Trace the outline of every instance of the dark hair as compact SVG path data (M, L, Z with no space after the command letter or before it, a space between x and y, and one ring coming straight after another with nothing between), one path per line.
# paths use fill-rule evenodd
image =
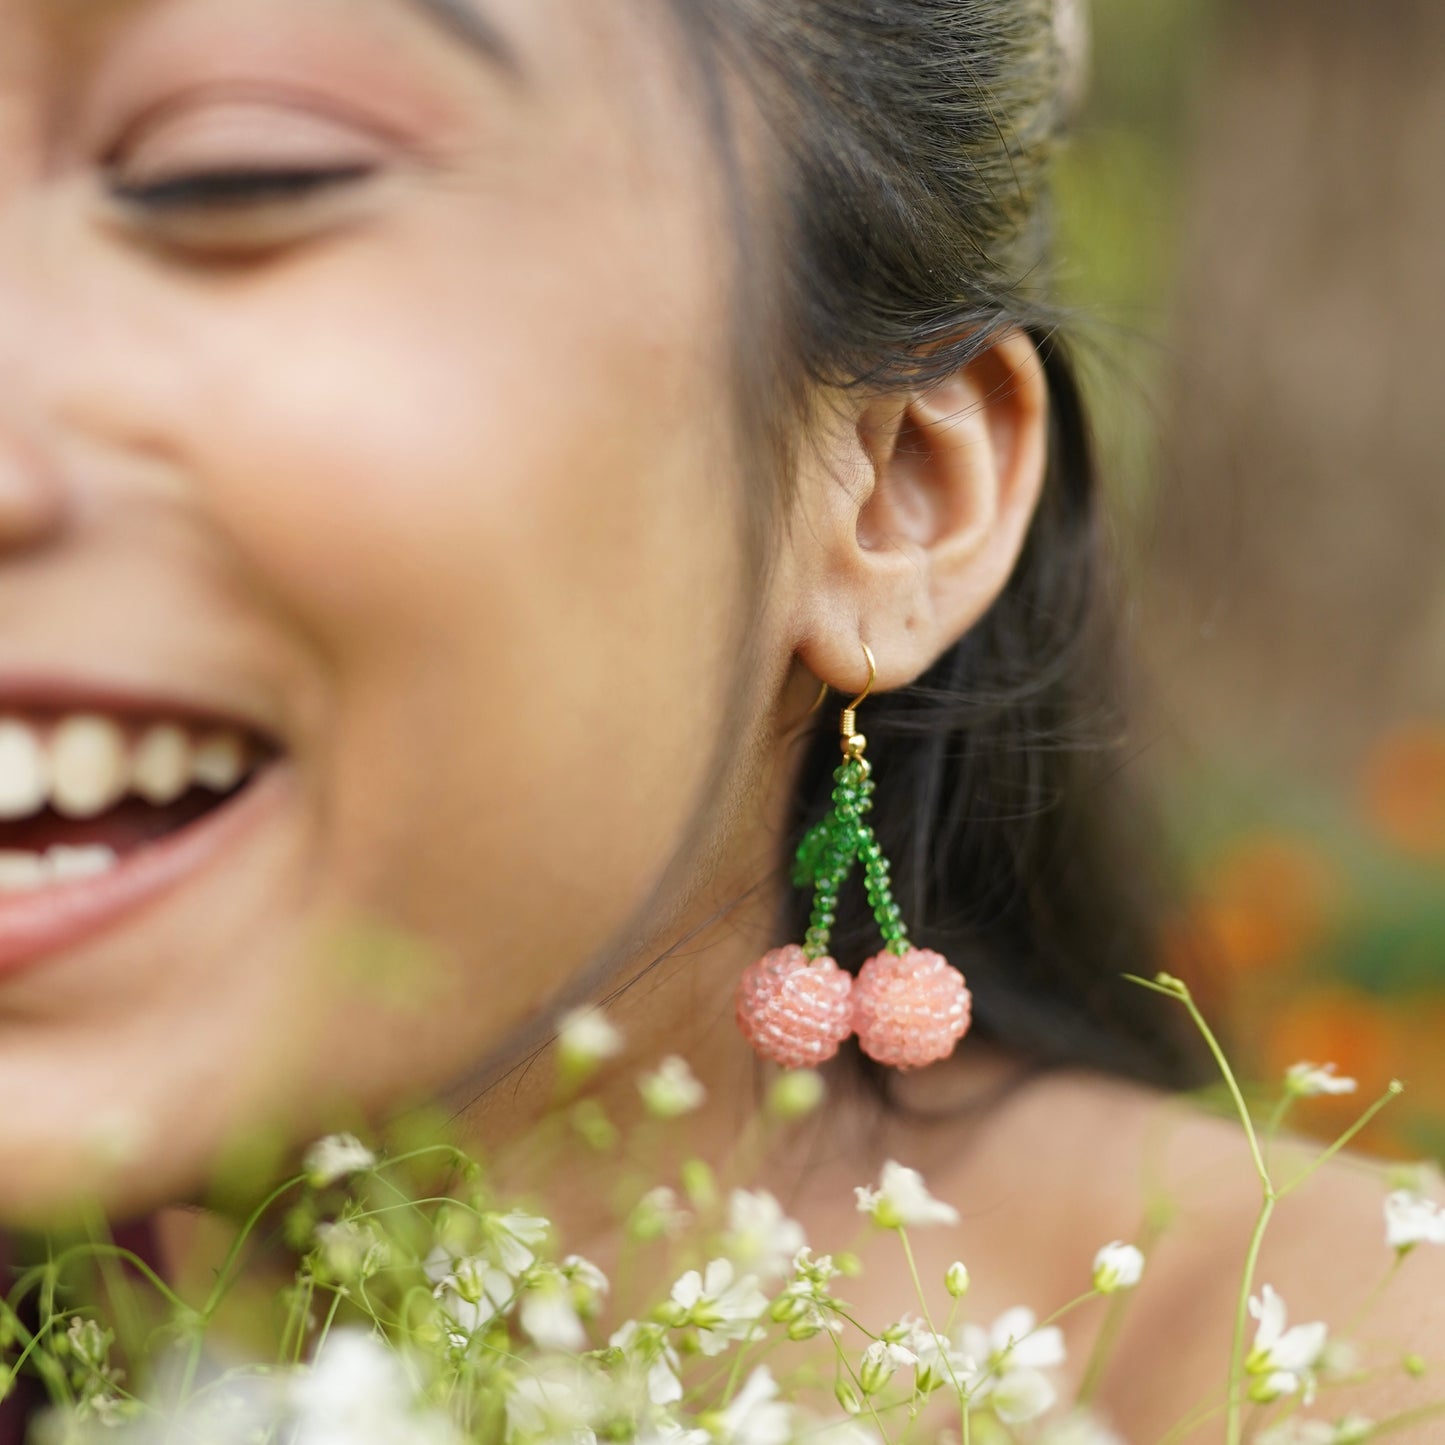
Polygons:
M821 386L873 390L925 385L965 365L1010 328L1029 332L1045 367L1051 408L1050 461L1041 499L1016 569L995 604L914 686L869 698L859 720L870 739L877 786L871 820L892 867L897 897L915 943L936 948L964 970L975 993L974 1033L993 1037L1037 1066L1078 1065L1175 1089L1202 1086L1213 1068L1181 1009L1119 977L1179 965L1161 953L1161 922L1173 904L1159 818L1123 771L1130 742L1122 710L1127 658L1115 561L1084 407L1051 295L1047 168L1064 120L1065 66L1052 0L671 0L705 62L715 120L728 138L741 240L740 401L749 436L765 438L775 484L752 522L763 536L785 509L809 400ZM790 842L827 809L839 755L835 709L822 713L803 762ZM835 954L854 965L882 944L859 888L844 893L833 932ZM754 114L765 186L750 198L728 104L740 92ZM780 939L801 939L811 899L791 889Z

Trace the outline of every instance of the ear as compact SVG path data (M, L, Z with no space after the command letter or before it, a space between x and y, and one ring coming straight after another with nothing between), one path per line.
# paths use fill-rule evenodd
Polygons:
M966 366L923 391L872 398L844 422L823 448L823 466L802 480L810 525L792 534L799 588L796 655L813 676L840 691L860 692L869 677L860 639L876 656L878 692L905 685L921 675L978 620L1000 594L1016 564L1042 489L1047 454L1048 392L1042 361L1029 337L1015 328L1001 337ZM840 473L857 475L860 487L843 486Z

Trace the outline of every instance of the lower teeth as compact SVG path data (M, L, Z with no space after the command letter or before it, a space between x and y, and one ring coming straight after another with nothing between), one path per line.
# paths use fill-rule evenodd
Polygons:
M33 892L58 884L90 878L105 874L117 866L119 858L115 850L105 845L75 847L56 845L41 853L30 851L0 851L0 895Z

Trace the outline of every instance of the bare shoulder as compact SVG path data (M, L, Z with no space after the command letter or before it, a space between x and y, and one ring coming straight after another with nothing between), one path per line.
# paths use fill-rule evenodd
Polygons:
M1245 1264L1264 1209L1265 1192L1247 1136L1237 1120L1210 1115L1194 1103L1112 1080L1075 1078L1058 1098L1037 1098L1033 1105L1074 1118L1074 1132L1100 1142L1101 1176L1089 1204L1098 1229L1126 1218L1128 1191L1137 1216L1152 1202L1165 1222L1149 1249L1145 1278L1128 1304L1100 1401L1132 1441L1157 1441L1190 1405L1212 1395L1220 1400L1231 1351ZM1445 1412L1427 1413L1445 1392L1445 1248L1423 1242L1400 1260L1386 1241L1384 1202L1390 1190L1387 1164L1347 1151L1314 1168L1323 1146L1287 1131L1268 1150L1265 1162L1278 1198L1268 1211L1251 1282L1257 1296L1268 1284L1284 1304L1286 1326L1323 1320L1332 1341L1312 1405L1298 1409L1300 1416L1332 1421L1352 1412L1377 1422L1421 1409L1419 1421L1392 1429L1388 1438L1403 1445L1445 1439ZM1422 1166L1419 1183L1426 1197L1445 1199L1439 1168ZM1223 1415L1216 1414L1182 1442L1223 1440ZM1402 1362L1413 1353L1427 1365L1424 1374L1411 1373ZM1257 1321L1246 1315L1246 1348L1253 1340Z

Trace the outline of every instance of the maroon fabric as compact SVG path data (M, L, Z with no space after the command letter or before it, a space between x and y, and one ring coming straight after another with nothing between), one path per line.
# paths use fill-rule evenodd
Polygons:
M10 1394L0 1404L0 1445L23 1445L32 1419L46 1401L46 1394L40 1380L27 1370L22 1372ZM153 1222L150 1218L111 1227L115 1243L141 1257L158 1273L162 1273L160 1252ZM19 1272L24 1268L26 1257L19 1240L0 1233L0 1293L7 1295ZM20 1314L27 1326L33 1330L37 1323L34 1314L36 1300L33 1292L22 1304Z

